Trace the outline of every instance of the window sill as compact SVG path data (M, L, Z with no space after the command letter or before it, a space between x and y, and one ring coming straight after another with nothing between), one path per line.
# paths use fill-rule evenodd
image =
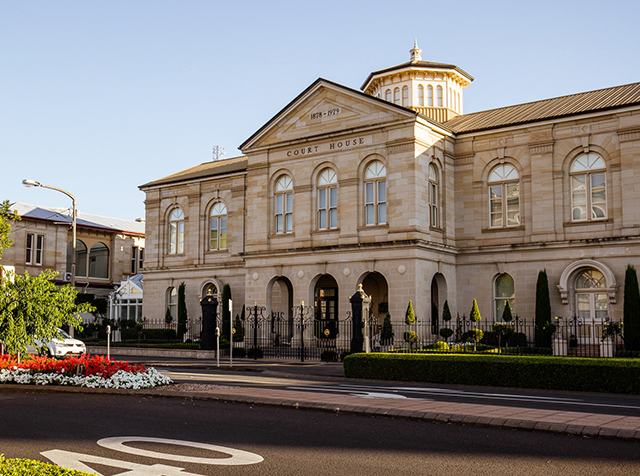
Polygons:
M484 228L480 231L483 233L503 232L510 231L522 230L526 229L524 225L517 225L519 226L502 227L488 228Z
M444 233L445 230L444 229L439 227L429 226L429 230L432 231L442 233Z
M335 233L339 233L340 232L340 228L332 228L330 229L320 229L311 231L311 235L316 234Z
M572 221L564 222L562 226L569 227L587 225L595 225L602 224L613 223L613 219L611 218L606 218L604 219L592 220Z
M269 234L268 237L269 239L276 238L286 238L295 237L295 233L293 232L289 232L289 233Z
M363 231L380 229L384 229L388 230L389 229L389 225L390 224L386 223L385 224L367 225L361 226L357 228L357 231Z

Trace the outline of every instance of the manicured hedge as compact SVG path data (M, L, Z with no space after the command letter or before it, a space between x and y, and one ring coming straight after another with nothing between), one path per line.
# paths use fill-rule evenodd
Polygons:
M468 385L493 386L633 394L640 394L640 361L633 359L598 359L555 357L446 354L373 354L352 354L344 359L345 376L349 378L358 378Z
M0 455L0 475L5 476L91 476L91 474L86 472L74 470L66 469L56 465L41 462L33 460L23 459L6 459Z

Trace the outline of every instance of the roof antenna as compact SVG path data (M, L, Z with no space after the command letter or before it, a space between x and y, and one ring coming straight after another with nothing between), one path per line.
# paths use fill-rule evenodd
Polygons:
M217 161L222 159L224 155L224 148L220 146L217 145L213 147L212 151L213 161Z

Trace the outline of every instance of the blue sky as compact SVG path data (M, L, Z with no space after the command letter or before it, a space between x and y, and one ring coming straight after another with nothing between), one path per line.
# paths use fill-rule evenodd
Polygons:
M358 90L370 72L407 61L416 36L424 60L456 64L476 78L465 91L465 113L640 81L640 42L636 33L640 4L637 0L516 2L512 1L405 2L357 1L175 1L151 0L67 1L0 0L0 199L67 208L70 199L54 191L22 187L21 180L27 178L68 190L76 196L80 211L128 219L144 216L144 194L137 189L141 184L210 160L213 145L225 147L225 158L239 155L238 146L319 76Z

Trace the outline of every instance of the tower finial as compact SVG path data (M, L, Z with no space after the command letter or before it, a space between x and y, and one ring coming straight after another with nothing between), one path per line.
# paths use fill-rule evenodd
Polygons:
M412 62L417 62L421 61L421 51L422 51L418 46L417 42L417 38L415 38L414 41L414 45L413 49L410 50L411 55L410 60Z

